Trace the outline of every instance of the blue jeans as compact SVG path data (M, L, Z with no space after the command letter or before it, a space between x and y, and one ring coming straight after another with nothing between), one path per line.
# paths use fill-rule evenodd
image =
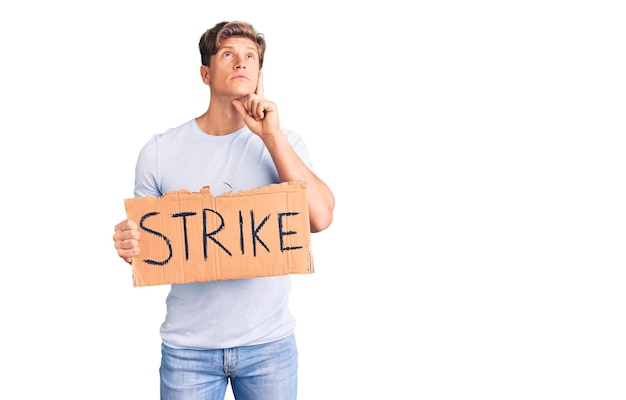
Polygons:
M161 385L160 386L161 400L224 400L229 378L235 400L295 400L297 392L297 378L298 356L294 334L286 338L265 344L217 350L174 349L162 344L162 354L160 372Z

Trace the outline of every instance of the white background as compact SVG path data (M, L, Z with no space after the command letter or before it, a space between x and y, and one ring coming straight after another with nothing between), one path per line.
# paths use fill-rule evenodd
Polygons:
M308 144L317 173L332 187L337 200L334 225L313 237L316 274L295 277L291 309L296 316L300 361L299 399L626 399L625 206L626 16L615 1L490 1L374 2L150 1L44 1L5 2L0 6L1 74L2 276L0 295L2 390L14 399L158 399L159 333L167 287L132 288L130 268L116 256L111 238L114 224L124 218L123 198L132 197L134 164L140 147L153 135L203 113L208 103L208 88L200 82L197 41L204 30L223 20L245 19L266 35L265 94L279 105L282 125L299 133Z

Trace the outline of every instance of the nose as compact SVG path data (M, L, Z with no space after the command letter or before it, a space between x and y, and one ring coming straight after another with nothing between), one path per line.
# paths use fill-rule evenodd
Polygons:
M245 69L246 67L245 62L245 58L243 57L238 57L237 62L235 68L240 69Z

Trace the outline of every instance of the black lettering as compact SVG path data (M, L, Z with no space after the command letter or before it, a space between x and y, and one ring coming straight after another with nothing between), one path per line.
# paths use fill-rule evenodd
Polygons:
M139 224L142 229L147 232L163 239L167 245L169 250L169 255L164 261L158 261L147 259L142 260L148 264L163 266L169 262L173 255L172 246L169 239L161 233L148 228L143 224L148 218L159 214L159 212L152 212L144 215L141 219Z
M253 253L256 258L256 241L257 241L267 250L268 254L270 251L266 244L262 241L258 235L259 231L268 220L269 219L271 214L266 216L262 221L256 229L254 226L254 211L252 210L250 211L251 219L252 236L253 252Z
M244 238L243 229L244 223L241 211L241 209L238 214L239 216L239 224L240 244L240 250L242 255L245 253L244 248Z
M281 252L299 249L304 246L284 247L284 236L297 234L297 231L283 231L283 217L294 216L300 214L297 212L287 212L283 213L279 213L278 216L279 233L280 241L280 246Z
M195 212L184 212L180 213L174 214L172 216L173 218L182 217L183 219L183 228L184 240L185 256L185 260L189 259L188 243L187 228L187 222L186 224L187 218L185 217L197 215L196 214Z
M203 239L204 251L204 259L207 260L208 258L208 247L207 238L210 239L222 249L230 256L232 256L231 252L218 241L218 240L213 236L223 229L224 225L224 220L222 216L217 211L210 209L203 209L203 229L204 235ZM207 210L217 215L220 220L220 224L218 228L211 232L207 234Z

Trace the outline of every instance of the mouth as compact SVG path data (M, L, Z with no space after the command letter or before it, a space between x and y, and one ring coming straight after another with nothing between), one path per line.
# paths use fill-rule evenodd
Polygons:
M232 79L243 79L248 80L248 77L244 75L240 74L238 75L236 75L231 78Z

